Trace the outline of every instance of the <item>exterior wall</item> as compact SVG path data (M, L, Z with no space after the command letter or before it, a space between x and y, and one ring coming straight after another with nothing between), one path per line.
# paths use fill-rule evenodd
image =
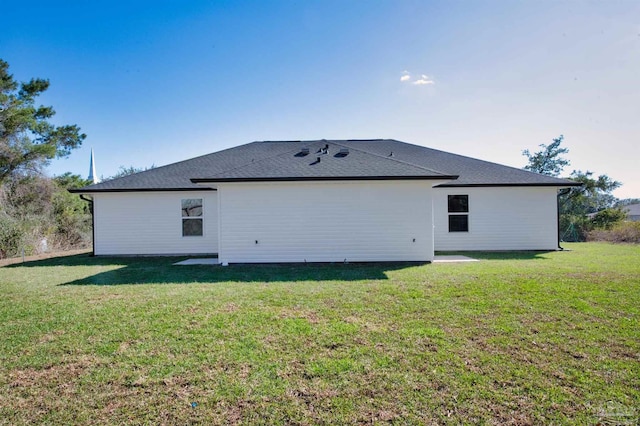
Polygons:
M432 182L418 181L369 181L365 182L331 182L239 183L218 185L220 228L220 246L219 259L223 263L301 262L362 261L431 261L433 256L432 207Z
M554 250L558 248L557 231L557 206L556 201L557 187L489 187L485 188L434 188L435 251L501 250ZM469 232L448 232L448 195L465 195L469 195Z
M217 195L215 191L171 192L130 192L94 194L95 236L95 255L122 255L210 254L218 252L218 220ZM203 236L182 237L181 200L187 198L203 198Z

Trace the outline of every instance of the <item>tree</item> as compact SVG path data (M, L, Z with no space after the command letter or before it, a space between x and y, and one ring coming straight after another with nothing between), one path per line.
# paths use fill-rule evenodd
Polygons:
M622 207L631 205L636 204L640 204L640 199L636 198L628 198L626 199L618 200L615 205L617 207Z
M4 182L11 176L17 173L37 172L52 159L67 157L72 150L80 146L86 135L81 133L78 125L69 125L55 126L49 121L56 113L51 106L35 106L36 98L48 89L50 81L43 79L32 79L28 82L18 83L8 71L10 65L0 58L0 183Z
M47 249L62 250L89 246L91 239L91 217L88 204L74 194L69 193L68 189L87 186L91 182L69 172L52 179L37 173L11 175L4 183L0 184L0 258L19 255L23 249L26 254L33 254L43 250L46 244Z
M67 189L78 189L92 184L93 182L91 180L85 179L78 175L72 174L71 172L67 172L63 174L55 177L54 176L53 180L60 188ZM74 198L78 198L77 196Z
M602 224L606 226L617 217L615 213L604 214L595 222L589 219L586 215L616 206L617 199L613 196L612 191L620 187L621 183L612 179L606 175L600 175L594 179L592 171L574 170L568 178L582 184L581 186L563 190L559 201L561 238L566 241L577 241L584 240L587 232L595 226ZM521 153L528 158L528 163L524 169L543 174L557 177L570 162L562 156L570 151L566 148L560 146L565 138L561 135L549 145L540 144L542 150L533 154L526 150Z
M622 183L614 180L606 175L600 175L596 178L593 177L594 173L590 171L573 170L569 178L574 181L579 182L583 185L579 187L572 187L566 197L566 205L567 211L576 214L586 214L598 212L598 211L615 206L617 199L611 192L620 187Z
M90 185L92 181L85 179L80 176L68 172L62 175L57 176L52 179L57 189L54 193L51 200L53 211L52 217L54 226L53 241L57 248L66 249L82 246L89 242L91 238L91 216L89 204L76 195L68 192L69 189L77 189Z
M126 167L121 165L115 175L105 178L101 176L101 181L110 180L127 176L155 168L155 164L153 164L149 167L139 168L132 166Z
M614 225L626 219L627 213L620 208L614 208L608 208L600 211L594 214L591 221L593 228L601 230L611 230Z
M523 168L533 172L553 176L559 176L565 166L570 165L570 161L561 156L569 152L568 148L561 148L560 146L564 139L564 135L561 135L557 138L553 139L553 142L548 146L544 144L539 145L542 149L541 151L531 154L529 150L525 150L521 153L528 158L528 164Z
M611 192L620 187L621 183L612 179L606 175L600 175L594 179L592 171L575 171L571 173L570 179L582 183L581 187L572 187L563 198L560 207L560 227L564 240L584 240L587 233L600 223L605 224L607 220L614 219L614 215L604 216L599 220L595 222L589 219L586 215L614 207L617 201Z

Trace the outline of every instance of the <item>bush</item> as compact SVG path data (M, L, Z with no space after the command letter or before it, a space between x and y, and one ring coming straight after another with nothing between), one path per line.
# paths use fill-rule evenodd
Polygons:
M587 238L588 241L605 241L617 243L633 243L637 244L640 243L640 222L625 221L618 223L608 230L602 229L592 231L588 233Z
M78 176L67 173L52 179L37 175L15 176L0 186L0 258L21 256L23 250L26 255L36 254L47 250L65 250L88 247L91 243L91 216L87 202L68 192L66 188L75 188L83 186L88 183Z
M25 236L19 222L8 215L4 212L0 211L0 259L10 257L14 257L19 256L24 243L23 241Z
M610 208L599 211L591 218L591 223L594 229L606 230L610 230L617 224L625 220L627 215L626 212L619 208Z

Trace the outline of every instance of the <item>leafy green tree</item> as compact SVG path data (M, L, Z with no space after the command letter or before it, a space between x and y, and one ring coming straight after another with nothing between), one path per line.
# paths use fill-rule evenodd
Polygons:
M78 175L74 175L68 172L53 179L56 189L52 197L51 202L53 210L53 216L52 216L54 228L53 234L55 246L61 249L68 249L85 245L91 240L91 215L89 203L81 199L75 194L68 193L68 189L75 189L90 185L92 181L85 179Z
M523 168L533 172L553 176L559 176L565 166L570 165L570 161L561 156L569 152L568 148L561 148L560 146L564 139L564 135L561 135L557 138L553 139L553 142L549 145L542 144L538 145L543 149L531 155L530 150L525 150L521 153L528 158L528 164Z
M622 183L614 180L604 174L594 178L594 173L590 171L573 170L569 178L574 181L582 183L582 187L572 187L566 198L567 202L566 205L567 211L576 214L585 214L594 213L601 210L612 207L616 204L617 199L611 192L621 187Z
M636 198L628 198L626 199L618 200L615 205L617 207L622 207L631 205L636 204L640 204L640 199Z
M120 166L117 172L112 176L105 178L101 176L101 181L110 180L130 175L149 170L155 168L155 165L151 165L150 167L140 168L132 166L127 167L123 166Z
M619 208L608 208L600 211L594 214L591 220L592 225L594 229L607 230L611 230L614 225L626 219L626 212Z
M79 147L87 135L80 133L80 128L76 125L68 125L56 126L49 121L56 113L51 106L35 106L36 98L48 89L50 81L43 79L32 79L28 82L18 83L9 72L9 64L0 58L0 184L13 175L39 171L45 165L54 158L62 158L68 156L72 149Z
M78 175L72 174L71 172L67 172L63 174L55 177L54 176L53 180L60 188L67 189L76 189L84 187L92 184L92 180L85 179ZM74 198L78 198L77 196Z
M581 186L562 191L559 203L560 213L560 222L561 238L566 241L581 241L585 239L587 233L597 225L604 225L615 220L615 214L603 214L599 221L594 223L587 215L604 209L613 208L617 200L611 192L620 187L621 183L612 179L606 175L600 175L596 178L591 171L574 170L568 178L582 184ZM528 163L524 168L531 171L556 177L571 163L563 156L569 152L568 148L560 147L565 138L561 135L549 145L541 144L542 150L532 154L527 149L522 152L528 159Z
M563 239L569 241L581 241L585 239L587 234L596 224L587 217L588 214L611 208L616 204L617 199L612 195L612 191L620 187L621 183L612 179L606 175L599 175L596 179L591 171L582 171L578 170L571 173L570 179L583 184L579 187L572 187L563 198L560 207L560 229L563 230Z

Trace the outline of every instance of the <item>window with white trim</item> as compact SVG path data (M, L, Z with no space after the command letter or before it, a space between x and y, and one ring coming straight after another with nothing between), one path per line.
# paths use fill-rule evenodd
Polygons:
M199 198L200 199L182 199L181 202L182 230L182 237L199 236L203 236L203 199Z
M468 232L469 230L468 214L469 210L469 204L468 195L448 195L448 212L449 232Z

